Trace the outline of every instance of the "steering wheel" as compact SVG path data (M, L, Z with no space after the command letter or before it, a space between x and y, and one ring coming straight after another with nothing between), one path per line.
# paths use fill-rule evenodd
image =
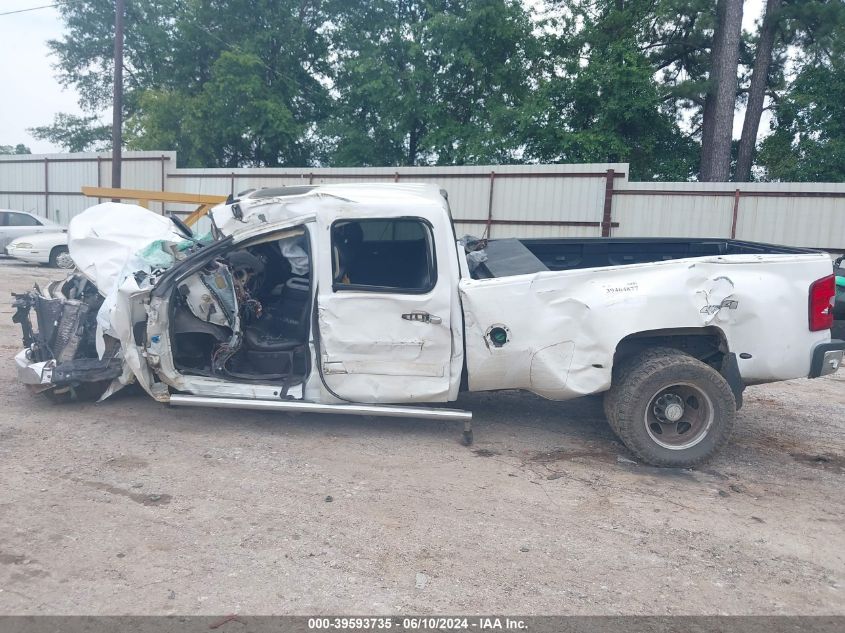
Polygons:
M194 234L191 228L180 218L174 214L169 214L170 219L183 235L190 239L194 238Z

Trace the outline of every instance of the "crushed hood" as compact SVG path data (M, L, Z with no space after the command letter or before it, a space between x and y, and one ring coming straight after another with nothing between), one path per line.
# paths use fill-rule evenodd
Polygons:
M106 294L114 287L125 270L140 270L145 268L144 263L138 256L138 252L153 243L159 241L178 243L186 239L178 231L170 219L137 205L111 202L106 202L89 208L71 220L68 230L68 249L80 272Z
M117 339L121 346L118 357L122 359L122 375L116 379L102 397L107 397L134 379L154 397L151 374L134 339L132 323L142 318L143 308L133 298L137 293L150 288L148 278L139 283L135 275L138 271L149 273L154 269L166 267L174 262L161 247L180 244L185 239L169 219L136 205L108 202L91 207L72 219L68 229L68 245L69 251L80 272L95 285L104 298L97 315L97 332L96 343L98 355L102 359L106 346L106 335Z

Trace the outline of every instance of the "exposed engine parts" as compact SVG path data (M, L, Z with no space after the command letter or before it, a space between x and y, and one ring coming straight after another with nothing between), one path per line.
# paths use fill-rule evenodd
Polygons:
M80 274L76 274L63 281L53 282L44 291L37 286L30 292L13 295L15 299L13 305L16 310L12 320L22 326L24 345L29 348L28 354L34 362L49 362L52 367L52 384L61 387L73 388L85 383L104 382L103 390L109 381L121 374L121 363L118 357L119 347L117 340L108 338L102 359L98 355L96 347L97 322L96 317L103 300L96 287ZM31 323L30 312L34 309L36 313L36 327Z

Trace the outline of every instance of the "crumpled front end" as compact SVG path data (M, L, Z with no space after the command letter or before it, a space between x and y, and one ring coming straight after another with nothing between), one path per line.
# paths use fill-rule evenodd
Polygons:
M143 335L148 317L148 295L159 275L203 246L201 240L181 235L171 220L137 206L110 202L91 207L71 221L68 232L68 247L79 270L63 281L53 283L43 290L37 286L31 291L15 295L13 320L21 325L25 349L15 357L19 379L33 390L49 396L66 394L70 397L105 398L134 381L155 397L161 397L154 389L154 377L145 357Z
M12 320L21 326L24 348L15 356L18 378L34 391L57 395L66 394L71 397L85 392L86 397L102 395L122 372L122 364L119 341L112 339L106 343L101 357L97 350L97 313L104 300L96 287L78 272L61 281L53 282L44 291L37 286L31 291L13 295L15 312Z
M32 354L31 349L27 348L19 351L15 356L18 378L22 383L35 388L39 391L52 387L52 370L55 365L54 360L36 362L32 358Z

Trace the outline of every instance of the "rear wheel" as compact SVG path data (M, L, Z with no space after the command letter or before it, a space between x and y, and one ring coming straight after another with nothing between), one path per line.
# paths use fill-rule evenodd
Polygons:
M53 248L50 255L50 265L57 268L68 269L74 268L75 264L69 254L68 248L64 246L58 246Z
M642 461L657 466L686 468L702 463L714 455L728 441L735 417L736 401L728 383L715 369L688 355L670 348L656 348L641 353L623 362L615 369L611 388L605 395L605 412L611 427L624 444Z

